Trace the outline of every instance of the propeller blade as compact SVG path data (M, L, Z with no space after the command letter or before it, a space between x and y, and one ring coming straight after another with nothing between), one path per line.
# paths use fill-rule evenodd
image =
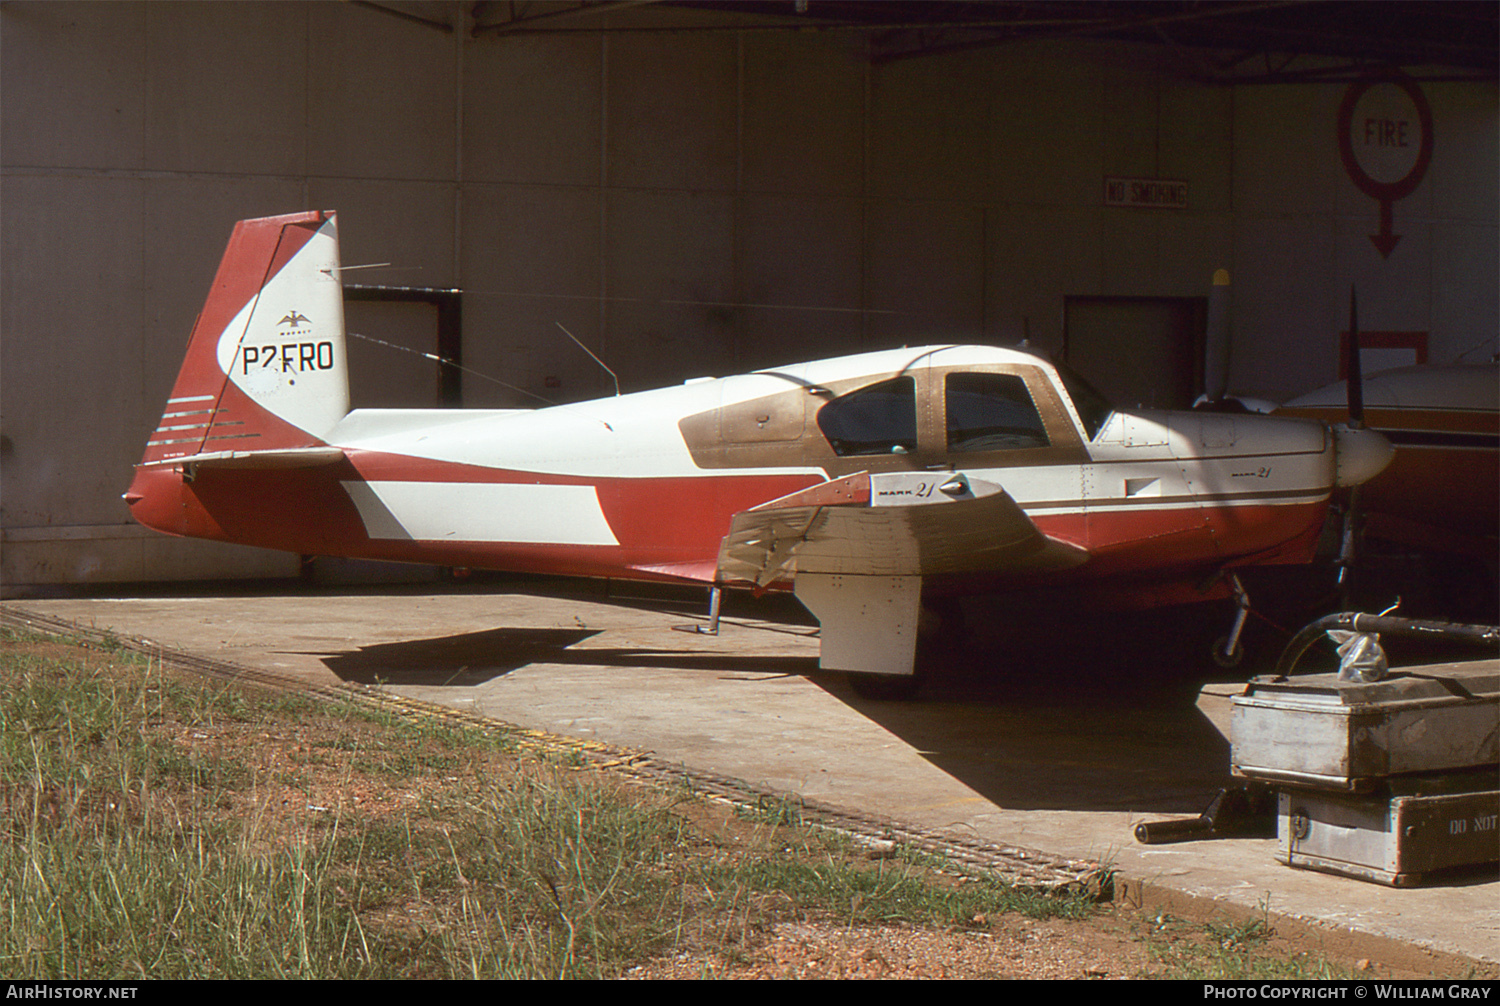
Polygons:
M1228 390L1230 357L1230 279L1228 271L1220 268L1214 272L1207 309L1204 391L1209 403L1221 402Z
M1341 604L1347 611L1351 607L1355 586L1354 582L1360 544L1361 516L1359 509L1359 486L1350 487L1344 510L1340 552L1337 562ZM1354 429L1364 429L1362 364L1357 312L1356 288L1351 284L1349 326L1345 365L1348 426Z
M1351 427L1362 428L1364 424L1364 414L1360 343L1357 314L1357 300L1355 288L1351 285L1349 329L1346 351L1346 385L1348 420Z

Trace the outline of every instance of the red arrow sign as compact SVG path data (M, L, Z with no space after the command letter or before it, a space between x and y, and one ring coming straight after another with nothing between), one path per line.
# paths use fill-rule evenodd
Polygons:
M1430 162L1433 148L1432 114L1429 104L1417 83L1396 68L1367 75L1350 85L1343 98L1338 114L1338 136L1340 153L1346 172L1360 190L1380 204L1380 231L1369 237L1383 258L1388 258L1401 238L1393 232L1393 203L1411 194L1421 181ZM1419 145L1415 161L1404 176L1391 182L1383 182L1371 176L1359 162L1354 145L1353 132L1355 109L1360 100L1371 88L1383 84L1395 85L1404 92L1416 110L1418 138L1409 137L1408 122L1371 119L1364 123L1362 135L1367 147L1389 146L1406 148L1415 138Z

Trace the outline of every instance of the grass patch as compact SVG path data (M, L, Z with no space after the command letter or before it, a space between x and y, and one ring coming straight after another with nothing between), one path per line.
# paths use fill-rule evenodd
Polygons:
M1162 912L1144 921L1145 939L1153 959L1159 966L1152 977L1189 980L1223 979L1348 980L1361 977L1354 969L1336 963L1321 955L1273 947L1277 934L1270 921L1268 908L1263 902L1260 915L1235 922L1192 923Z
M659 788L638 787L593 770L578 751L558 754L406 711L181 679L120 646L76 645L0 630L0 972L26 979L737 976L972 977L1368 978L1392 969L1361 957L1355 967L1303 951L1275 930L1268 910L1238 921L1190 922L1165 914L1099 912L1086 897L1053 895L970 877L920 849L886 843L874 851L835 831L807 825L800 801L769 797L735 811L698 796L687 779ZM1490 977L1466 964L1451 977Z
M187 681L122 648L86 649L8 632L0 640L7 689L0 693L0 877L0 972L30 979L263 978L611 977L662 954L696 953L735 960L778 920L813 918L853 925L892 921L971 928L1000 913L1080 916L1088 903L940 876L920 854L870 858L838 834L804 826L796 801L768 801L739 817L704 804L684 788L645 789L577 768L569 759L518 756L508 739L379 710Z

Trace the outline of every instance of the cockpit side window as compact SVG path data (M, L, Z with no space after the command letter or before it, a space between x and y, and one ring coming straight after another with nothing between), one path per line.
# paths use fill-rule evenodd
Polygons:
M817 422L822 433L838 456L902 453L916 451L918 439L914 380L910 377L900 377L862 388L829 401L817 413Z
M949 374L946 379L947 450L955 452L1028 449L1051 446L1043 422L1022 378L1013 374L974 372Z

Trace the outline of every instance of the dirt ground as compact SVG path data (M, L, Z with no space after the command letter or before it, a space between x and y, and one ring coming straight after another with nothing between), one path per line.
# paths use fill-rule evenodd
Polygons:
M984 979L1140 979L1213 975L1238 978L1318 977L1363 979L1488 978L1500 977L1500 969L1394 942L1311 929L1286 920L1217 922L1164 912L1146 913L1119 904L1103 906L1088 920L1033 920L1013 915L976 921L973 929L950 931L908 926L850 927L813 921L779 923L753 944L721 955L686 955L638 966L623 976L629 979Z

